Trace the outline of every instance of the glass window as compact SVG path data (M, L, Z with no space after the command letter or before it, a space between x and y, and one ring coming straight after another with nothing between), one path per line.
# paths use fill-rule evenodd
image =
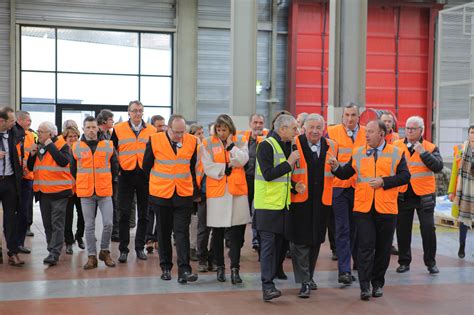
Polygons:
M171 106L171 78L167 77L141 77L141 100L144 105L167 106Z
M27 27L23 27L21 33L21 64L22 70L55 71L55 29L51 28Z
M171 36L167 34L155 34L145 33L141 35L141 58L140 62L141 66L141 73L145 75L158 75L171 76L172 72L172 61Z
M55 103L55 74L46 72L23 72L21 78L22 87L21 91L22 97L22 102L37 103Z

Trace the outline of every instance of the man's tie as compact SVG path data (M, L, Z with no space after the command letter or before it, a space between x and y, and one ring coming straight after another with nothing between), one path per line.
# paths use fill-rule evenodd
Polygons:
M374 160L377 161L378 155L378 149L374 149Z

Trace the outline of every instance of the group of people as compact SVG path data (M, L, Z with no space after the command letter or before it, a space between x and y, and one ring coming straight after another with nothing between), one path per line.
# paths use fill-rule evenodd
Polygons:
M308 298L317 285L314 279L315 265L328 228L339 273L337 281L346 286L357 280L351 272L357 268L362 300L382 296L395 229L399 253L399 274L410 270L412 223L415 209L420 222L425 264L430 274L437 273L434 216L436 182L434 174L442 170L443 162L436 146L423 138L424 121L415 115L406 121L406 137L401 139L394 130L394 117L389 112L363 126L359 124L359 110L355 103L344 106L340 125L327 126L322 115L304 113L295 118L285 110L276 114L269 130L264 129L264 115L254 114L249 117L249 130L239 132L230 116L222 113L209 127L209 137L205 138L202 126L194 125L188 128L184 117L177 114L171 116L167 124L162 116L154 116L150 125L143 120L144 107L140 101L131 101L128 107L129 120L115 124L112 112L104 110L96 118L87 116L82 125L82 137L76 123L70 120L64 124L62 135L58 135L57 127L50 122L40 122L36 140L30 128L31 119L26 111L15 112L9 107L0 108L0 197L4 211L4 229L8 252L8 264L21 267L24 263L18 254L31 252L23 244L29 228L33 195L39 201L49 255L42 261L49 266L57 265L65 242L67 254L71 254L74 241L87 250L88 258L83 269L97 268L99 259L109 268L116 265L110 251L111 240L120 242L118 262L126 264L129 253L131 221L137 211L136 233L134 242L136 257L143 261L157 247L159 255L162 280L171 280L173 264L173 238L176 249L179 283L184 284L198 280L190 265L191 248L195 250L199 272L215 271L218 282L226 282L225 247L229 248L231 284L241 284L240 261L247 223L252 222L252 247L259 253L263 300L269 301L282 295L273 282L275 278L286 278L282 266L285 256L290 252L296 282L302 285L298 297ZM472 221L474 127L470 127L468 140L457 153L449 192L462 222L459 255L464 257L465 235ZM98 256L95 232L97 211L101 213L103 227ZM75 236L71 230L74 204L78 214L78 228Z

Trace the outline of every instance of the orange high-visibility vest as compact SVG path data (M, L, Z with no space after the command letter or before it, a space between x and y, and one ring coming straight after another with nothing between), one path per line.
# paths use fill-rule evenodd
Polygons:
M196 181L199 189L201 189L201 185L204 175L204 171L202 161L202 151L201 151L203 148L202 144L199 144L197 149L198 151L196 167L195 166L196 172Z
M328 126L327 129L329 138L337 142L338 146L338 154L337 158L340 163L347 163L349 162L354 148L362 146L366 144L365 135L365 127L359 125L359 130L353 144L351 137L348 136L345 128L343 124L339 124L334 126ZM345 180L334 178L333 183L333 187L338 188L342 188L355 187L355 175L349 179Z
M34 176L33 172L29 171L27 167L27 161L30 154L32 145L35 143L35 139L33 133L28 130L25 130L25 137L23 143L23 158L20 162L23 172L23 178L27 180L33 180ZM18 143L16 146L18 154L18 155L21 159L21 143Z
M190 167L195 167L195 165L190 165L191 160L197 146L197 138L189 134L184 134L183 138L182 147L177 149L177 154L174 153L170 142L165 131L159 133L155 133L150 137L151 146L155 159L153 167L150 173L149 192L152 196L163 198L171 198L176 190L178 196L185 197L193 196L194 189Z
M47 150L42 159L36 157L33 171L34 175L33 190L36 192L40 192L49 194L52 193L58 193L67 190L73 190L73 178L70 173L69 164L64 167L60 167L54 160L51 154ZM59 151L67 144L63 137L58 137L54 144Z
M93 154L89 147L84 141L74 142L72 150L74 158L77 160L76 193L78 197L92 197L94 194L99 197L105 197L112 196L113 192L112 187L111 158L113 154L113 143L108 140L100 140Z
M359 147L353 150L353 155L352 166L357 175L356 180L356 185L354 199L354 211L366 213L370 211L375 198L375 208L378 213L387 214L398 214L397 198L399 189L396 187L386 190L382 187L375 189L369 186L369 181L374 178L379 177L394 176L403 154L403 151L397 147L387 143L382 152L378 152L378 158L376 163L373 154L367 157L367 151L366 146Z
M146 124L146 127L141 129L138 138L130 126L129 121L125 121L116 125L114 129L118 139L118 158L121 169L128 171L134 170L138 164L141 169L146 145L151 135L156 133L156 128L149 124Z
M404 152L407 163L411 176L410 183L416 195L421 196L435 193L436 189L436 185L435 176L433 172L424 164L420 156L420 154L415 151L411 157L407 146L404 139L399 139L393 144L400 148ZM423 148L431 154L435 148L435 145L423 139L422 144ZM399 188L401 193L406 192L409 185L405 185Z
M244 167L233 167L230 176L225 175L219 180L212 178L208 176L206 180L206 198L214 198L221 197L225 194L226 188L226 184L228 184L229 193L235 196L247 195L248 191ZM206 138L203 142L203 146L210 154L214 163L228 163L230 160L230 152L226 150L222 142L215 136ZM232 140L237 147L241 147L246 144L247 140L243 135L234 135Z
M334 141L329 139L324 138L320 141L326 141L329 148L326 154L324 169L324 181L322 185L324 185L323 193L322 198L322 203L328 206L332 205L332 185L334 177L331 171L331 167L328 162L330 155L335 156L337 155L337 145ZM300 154L299 167L295 167L295 168L292 174L292 181L297 183L302 182L307 188L308 186L308 169L307 164L298 135L295 139L295 143ZM291 203L297 203L306 202L308 199L308 188L303 192L304 193L291 194Z
M399 134L395 132L392 131L392 132L386 135L385 139L386 143L391 144L393 144L395 141L400 139Z
M252 132L251 130L247 130L243 131L237 131L237 135L242 135L248 140L250 139ZM267 136L269 131L266 129L265 128L262 132L262 136L257 136L257 142L259 143ZM260 142L259 140L260 138Z

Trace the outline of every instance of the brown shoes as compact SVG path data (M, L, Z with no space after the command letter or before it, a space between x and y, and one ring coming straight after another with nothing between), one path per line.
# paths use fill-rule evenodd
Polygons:
M8 264L14 266L21 266L25 264L25 262L19 258L18 254L14 254L8 258Z
M86 264L85 264L83 268L86 270L88 270L92 269L97 268L98 264L98 262L96 256L90 255L89 257L88 255L88 260Z
M110 255L110 251L108 250L101 250L99 254L99 259L102 261L104 261L105 265L109 267L115 267L116 265L114 261L111 257Z

